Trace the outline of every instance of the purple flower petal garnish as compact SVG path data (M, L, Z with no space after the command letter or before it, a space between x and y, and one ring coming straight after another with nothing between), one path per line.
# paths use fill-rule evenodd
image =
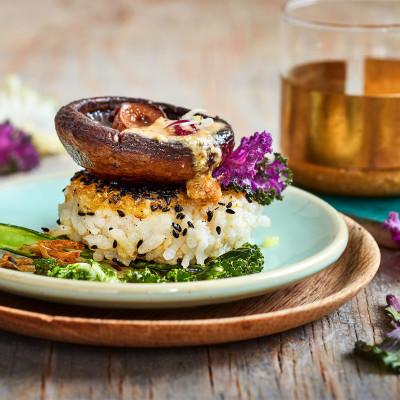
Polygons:
M27 171L35 167L39 164L40 160L38 152L32 143L30 137L24 132L15 128L10 123L0 124L0 174L4 174L19 171Z

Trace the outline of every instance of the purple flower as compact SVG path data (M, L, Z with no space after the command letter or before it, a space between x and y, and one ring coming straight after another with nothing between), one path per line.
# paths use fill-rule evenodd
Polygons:
M275 153L275 159L271 162L267 161L261 164L259 173L254 177L253 184L255 184L264 191L272 189L274 190L277 196L281 196L282 191L290 184L291 180L291 173L287 166L287 160L283 158L280 154Z
M269 204L273 198L280 198L282 191L291 183L291 173L287 166L287 160L276 153L273 161L268 160L268 154L272 154L272 138L270 134L265 132L260 133L256 132L252 137L243 137L238 148L230 154L222 166L213 173L213 177L218 179L220 184L228 187L234 186L237 190L239 186L246 189L246 193L256 200L263 204Z
M387 230L391 232L393 241L398 242L400 242L400 226L399 213L395 212L390 212L389 215L388 219L383 223L382 227Z
M15 128L10 123L0 124L0 174L4 174L19 171L27 171L37 166L40 160L39 155L36 149L33 145L29 136L22 131Z

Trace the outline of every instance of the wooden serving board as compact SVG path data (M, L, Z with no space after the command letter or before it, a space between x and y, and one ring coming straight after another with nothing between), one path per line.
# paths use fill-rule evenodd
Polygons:
M367 231L348 217L344 217L349 229L349 242L341 258L325 270L307 279L280 290L250 299L218 305L168 310L117 310L92 308L63 305L35 300L0 292L0 328L6 330L18 333L52 340L85 344L115 346L154 347L189 346L231 342L259 337L285 331L317 319L340 307L367 285L376 273L380 262L380 251L375 241Z

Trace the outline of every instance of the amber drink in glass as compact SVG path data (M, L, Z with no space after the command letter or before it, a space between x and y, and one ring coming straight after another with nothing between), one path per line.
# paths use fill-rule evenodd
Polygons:
M372 196L400 195L400 0L351 0L347 1L337 0L290 0L284 6L282 12L281 75L282 86L281 107L281 142L282 152L289 157L289 164L294 173L295 180L299 185L312 190L341 195Z

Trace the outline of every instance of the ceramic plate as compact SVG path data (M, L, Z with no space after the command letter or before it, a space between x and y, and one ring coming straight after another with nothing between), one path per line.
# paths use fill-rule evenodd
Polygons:
M315 196L296 188L287 188L284 201L277 201L264 209L264 213L271 218L272 224L270 228L258 228L252 235L253 242L261 246L266 235L279 236L279 244L266 248L262 248L265 258L264 272L252 275L211 281L153 284L110 284L98 282L74 281L45 277L0 268L0 289L9 292L26 296L63 303L115 308L166 308L185 307L226 302L251 297L284 287L317 273L337 260L344 250L348 239L348 231L343 219L330 205ZM34 179L16 180L0 185L0 222L23 226L38 230L42 227L52 227L57 223L57 204L63 201L62 189L68 184L71 173L62 175L50 176Z

